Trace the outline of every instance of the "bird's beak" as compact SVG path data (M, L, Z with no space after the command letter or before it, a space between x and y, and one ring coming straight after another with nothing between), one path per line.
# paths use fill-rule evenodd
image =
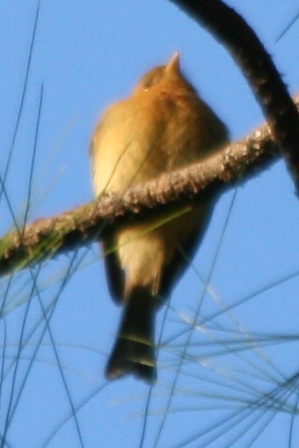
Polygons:
M166 66L166 72L171 73L171 72L175 73L179 73L180 71L180 57L178 52L176 52Z

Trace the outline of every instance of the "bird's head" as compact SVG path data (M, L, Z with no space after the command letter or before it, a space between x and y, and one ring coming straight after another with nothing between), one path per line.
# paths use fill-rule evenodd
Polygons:
M186 82L180 70L180 57L177 51L167 64L162 66L158 66L154 68L145 74L140 80L137 86L134 91L134 94L144 91L148 90L157 85L171 83L177 83L183 80Z

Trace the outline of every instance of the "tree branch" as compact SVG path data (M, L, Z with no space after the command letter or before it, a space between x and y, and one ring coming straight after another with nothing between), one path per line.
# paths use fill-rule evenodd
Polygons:
M60 253L72 250L101 238L107 227L134 219L139 220L174 203L180 203L184 204L191 201L199 201L219 195L226 189L246 180L267 167L279 158L279 150L272 137L269 127L264 125L243 141L232 144L228 146L203 162L194 164L182 169L161 176L147 183L137 185L131 188L120 197L114 194L104 195L99 199L90 203L52 218L41 219L27 226L23 229L9 234L0 241L0 275L8 273L14 270L23 268L54 256Z
M299 194L299 115L283 82L271 58L254 32L240 15L220 0L171 0L183 9L197 21L208 28L218 40L226 46L239 66L258 100L271 127L274 136L283 154L296 186L297 193Z

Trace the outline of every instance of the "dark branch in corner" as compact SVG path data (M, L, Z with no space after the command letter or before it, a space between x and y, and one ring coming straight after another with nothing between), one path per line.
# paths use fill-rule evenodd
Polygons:
M211 31L215 37L221 41L228 49L242 70L262 108L271 128L276 141L280 148L295 182L297 193L299 193L299 115L273 62L256 35L242 17L220 0L171 0L183 9Z
M234 186L252 177L279 158L279 150L272 137L269 129L265 124L242 142L232 144L220 151L215 155L204 161L159 177L145 184L140 184L130 189L121 197L114 195L105 195L98 200L52 218L41 219L25 227L22 231L11 233L4 237L0 242L0 275L24 268L50 258L60 253L70 251L99 239L107 227L134 219L139 220L175 203L187 204L213 196L215 198L225 190Z

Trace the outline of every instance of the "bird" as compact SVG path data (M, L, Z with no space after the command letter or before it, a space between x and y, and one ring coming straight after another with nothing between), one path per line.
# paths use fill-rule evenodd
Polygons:
M205 159L229 142L227 127L199 95L193 86L182 72L179 53L175 53L167 64L155 67L143 75L130 96L109 106L100 119L94 132L90 148L95 193L97 197L109 193L122 194L132 186L151 180L160 175ZM157 379L154 336L155 319L157 311L170 295L175 284L189 264L204 235L214 204L206 200L191 203L188 208L175 204L171 212L164 210L137 222L129 222L113 226L105 232L101 242L108 286L112 297L116 303L124 307L114 347L106 365L105 377L113 380L130 374L152 385Z

